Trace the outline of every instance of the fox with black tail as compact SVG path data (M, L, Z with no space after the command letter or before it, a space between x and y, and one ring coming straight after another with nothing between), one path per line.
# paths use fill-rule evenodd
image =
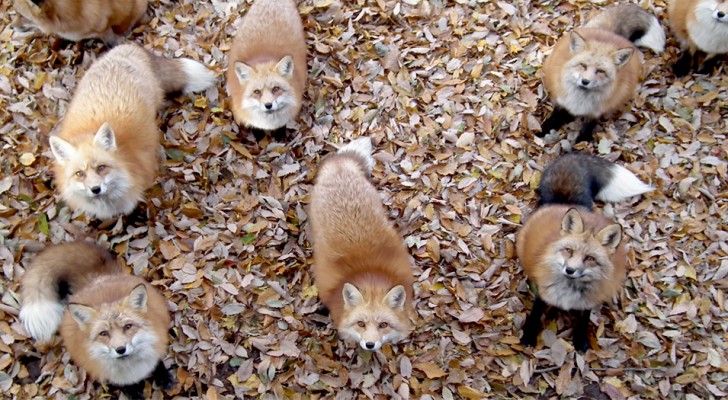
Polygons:
M559 128L578 117L585 119L576 142L591 141L598 119L619 110L633 97L640 81L641 69L641 57L635 45L650 48L657 54L664 50L665 34L657 19L635 4L621 4L607 9L592 19L584 26L562 37L544 63L544 84L551 99L555 104L553 112L544 122L539 137Z
M579 153L571 153L561 157L544 170L538 190L540 196L539 207L528 219L517 234L516 249L519 260L527 276L536 285L537 293L532 309L525 322L521 344L534 346L542 329L542 315L548 306L573 313L576 321L572 341L577 350L584 351L589 348L588 333L590 314L592 309L611 299L621 288L626 272L627 254L621 226L593 211L593 200L616 202L651 191L652 187L645 184L627 169L598 157Z
M167 390L173 381L162 360L167 352L170 317L165 298L150 284L141 278L124 272L108 251L92 243L80 241L49 247L36 256L22 278L20 319L27 332L38 342L49 342L59 328L63 342L72 360L96 380L117 386L132 399L144 398L143 393L146 378L151 377L161 387Z

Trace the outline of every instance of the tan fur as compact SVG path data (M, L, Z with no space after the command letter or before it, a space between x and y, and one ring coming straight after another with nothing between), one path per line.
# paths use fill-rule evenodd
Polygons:
M586 40L587 46L586 50L576 54L572 54L569 44L571 35L567 34L560 38L552 52L545 61L543 69L544 73L544 83L550 97L553 101L571 111L565 104L564 99L572 94L564 85L564 76L569 72L568 65L577 57L583 57L584 62L590 65L597 61L611 62L613 53L619 49L633 48L635 53L623 67L617 69L617 74L610 87L606 92L600 104L587 114L572 114L576 116L585 116L595 118L617 111L625 105L634 95L639 83L641 71L640 53L633 44L626 39L614 33L605 30L592 28L580 28L575 31Z
M14 0L14 9L19 14L13 25L19 28L29 28L28 25L36 27L44 33L49 35L54 34L66 39L75 41L94 38L102 39L108 44L116 44L122 37L127 35L142 18L145 14L149 0L45 0L37 6L30 0Z
M312 194L309 214L313 237L314 271L320 297L329 310L334 321L341 333L343 321L353 314L357 315L354 322L376 320L378 315L391 315L404 337L413 329L409 317L413 312L413 274L408 254L402 239L389 222L378 193L368 179L362 160L353 153L331 155L321 164ZM406 298L403 310L390 310L383 302L385 295L398 284L404 287ZM361 306L349 308L345 307L342 291L345 283L351 283L359 289L365 302Z
M522 228L518 231L516 241L516 251L521 264L526 274L538 287L539 293L543 293L545 286L554 281L555 277L553 270L546 265L547 261L554 251L553 244L564 237L561 232L561 224L568 210L575 207L560 205L548 205L542 207L532 214ZM591 254L604 254L613 267L612 273L608 278L594 282L592 288L584 293L585 304L600 304L610 300L620 289L625 278L627 258L624 238L614 252L606 249L595 240L596 233L615 223L600 215L589 211L582 207L577 207L578 212L582 219L585 233L571 237L577 242L581 242L588 249ZM570 309L583 309L586 308L576 304Z
M234 118L238 124L269 130L279 128L298 114L301 107L301 102L307 79L306 42L301 19L295 3L291 0L258 0L252 5L243 19L228 58L227 82ZM242 108L242 104L246 97L254 96L250 89L251 85L259 86L265 95L274 86L287 85L296 103L287 109L285 118L276 119L275 127L265 126L258 121L263 117ZM292 56L294 68L292 77L288 79L275 79L278 75L274 70L277 63L287 55ZM238 61L254 68L255 72L246 84L241 84L236 74L235 65Z

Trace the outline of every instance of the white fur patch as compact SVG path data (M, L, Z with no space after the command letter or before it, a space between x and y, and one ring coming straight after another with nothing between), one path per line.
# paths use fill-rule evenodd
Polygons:
M247 125L255 128L270 131L280 128L285 126L291 118L291 107L296 103L291 95L278 96L280 97L274 102L272 110L266 110L261 103L251 98L246 98L242 103L242 108L249 112L249 118L243 122Z
M37 301L30 301L22 305L20 312L19 317L25 329L36 341L43 342L49 341L55 334L61 322L64 311L64 306L58 302L46 300L39 300Z
M695 9L695 13L696 21L688 27L688 32L690 37L699 49L707 53L728 53L728 22L722 22L717 20L714 16L715 9L718 5L713 1L703 1L698 4Z
M129 193L131 187L131 183L125 173L119 173L115 172L106 176L105 183L101 185L103 194L98 196L91 196L88 189L81 183L72 181L67 184L63 189L61 193L65 201L73 208L81 210L88 215L101 219L108 219L116 216L129 214L136 206L141 199L140 194L135 194Z
M658 54L664 51L665 44L666 40L665 33L662 27L656 17L651 16L650 26L647 32L639 39L635 41L635 45L651 49Z
M371 173L371 171L375 163L375 160L372 156L373 147L372 146L372 142L370 137L361 137L352 141L338 150L337 153L351 152L359 156L363 160L365 164L367 169L367 173Z
M569 278L557 278L557 280L548 285L543 288L539 287L539 295L546 303L565 311L572 310L583 310L592 309L600 304L589 300L586 296L579 291L573 288L568 282Z
M596 195L596 199L607 202L619 202L631 197L639 195L654 190L654 188L642 182L637 176L621 165L614 164L610 168L612 176L608 184Z
M565 79L564 88L566 91L565 95L556 99L556 102L574 116L583 116L597 118L601 116L602 112L601 108L605 95L603 91L593 90L585 90L571 83L569 80Z
M194 60L182 58L183 59L179 59L183 70L188 77L187 82L184 88L184 92L189 93L202 91L214 85L216 80L214 73L202 64Z
M100 367L105 370L110 383L121 386L137 383L145 379L151 375L162 356L156 352L154 346L159 339L154 333L146 331L139 331L128 345L128 356L120 358L114 350L100 344L95 344L91 346L90 354L93 359L100 364Z

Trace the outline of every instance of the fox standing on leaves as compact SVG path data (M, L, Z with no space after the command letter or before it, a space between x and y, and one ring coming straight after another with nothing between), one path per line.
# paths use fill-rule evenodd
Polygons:
M561 38L545 61L543 68L545 86L549 96L555 104L553 112L542 125L541 136L558 129L578 116L585 119L577 141L590 141L599 118L619 110L633 97L639 83L641 72L641 55L630 41L653 50L658 53L664 49L665 37L658 20L635 4L622 4L610 8L595 17L584 26Z
M114 48L93 64L80 82L63 120L59 135L50 137L50 146L55 159L55 178L60 194L70 207L102 219L130 213L143 198L144 191L152 185L157 175L160 132L157 122L157 113L162 105L164 93L201 91L211 86L215 79L213 73L197 61L186 59L169 60L155 55L136 45L126 44Z
M328 308L339 333L345 340L357 343L365 350L379 350L383 344L397 342L405 338L413 328L409 318L413 311L413 274L408 253L401 238L389 222L378 193L369 180L373 164L371 138L365 137L353 141L325 160L320 166L312 193L309 214L313 237L313 248L315 281L322 301Z
M37 341L48 342L59 327L63 342L73 361L96 380L120 386L133 398L140 398L145 379L151 375L162 388L172 382L162 362L167 352L170 318L165 299L148 283L136 276L125 273L107 251L94 244L86 242L76 242L49 247L37 256L22 277L20 319L27 332Z
M719 55L728 53L728 0L671 0L668 6L668 17L673 30L681 44L683 51L681 58L674 64L673 71L679 77L687 75L691 69L695 69L700 73L711 73L716 63ZM699 56L704 56L702 63ZM699 52L706 53L698 55Z
M594 199L615 202L653 190L625 168L594 156L572 152L559 158L544 171L538 191L540 196L539 208L531 215L517 234L516 249L519 260L527 276L536 286L537 294L531 311L524 325L521 342L526 345L534 346L542 329L541 316L547 305L575 313L576 321L572 341L577 350L584 351L589 348L588 333L590 310L613 298L620 289L625 277L627 258L621 226L592 211Z
M257 0L243 18L228 58L227 84L231 100L231 107L236 122L241 125L253 128L256 139L261 140L266 131L275 131L276 138L282 139L286 124L297 116L300 110L307 77L306 44L302 22L295 2L291 0Z

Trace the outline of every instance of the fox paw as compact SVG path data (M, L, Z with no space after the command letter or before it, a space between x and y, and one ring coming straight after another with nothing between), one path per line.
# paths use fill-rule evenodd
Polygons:
M590 349L590 346L589 341L587 336L583 336L579 335L580 336L574 336L573 341L574 348L578 351L578 352L583 353Z
M521 337L520 342L522 345L531 347L535 347L537 342L537 335L528 334L524 333L525 334Z
M165 367L163 362L160 361L155 369L153 373L153 381L161 388L166 391L170 390L174 387L175 381L173 374Z

